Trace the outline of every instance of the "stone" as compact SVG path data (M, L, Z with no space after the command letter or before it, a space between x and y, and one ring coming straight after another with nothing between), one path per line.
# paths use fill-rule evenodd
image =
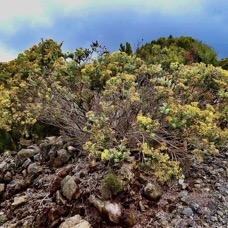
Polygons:
M184 208L184 211L183 209L182 214L188 216L189 217L193 215L193 211L189 206L188 208Z
M75 216L67 218L62 224L60 224L59 228L91 228L91 226L88 221L87 221L83 219L82 219L80 215L75 215Z
M217 222L218 220L219 219L215 216L211 216L211 221L213 222Z
M79 191L79 189L73 178L71 176L67 175L61 182L61 186L63 195L70 201L71 199L72 201L72 199L75 194L78 189Z
M57 190L56 193L56 203L59 204L66 205L67 204L67 200L63 197L59 190Z
M16 164L18 165L22 165L24 161L28 158L34 157L33 156L35 152L34 149L23 149L19 151L16 156Z
M90 203L95 207L97 208L100 213L103 213L105 204L104 203L104 202L97 198L93 195L89 195L91 196L88 198L89 203Z
M12 180L12 176L11 172L7 171L5 175L4 176L3 180L6 182L10 182Z
M41 154L38 154L34 155L34 161L40 162L41 160Z
M128 227L132 227L136 224L138 220L137 215L133 210L128 210L130 211L126 211L124 215L125 219L124 221L125 223Z
M124 186L128 186L128 185L133 183L135 179L134 178L135 175L134 175L133 171L134 167L134 163L130 164L125 163L125 164L122 165L120 171L119 169L119 173L120 177L124 184Z
M178 182L179 185L183 185L184 183L184 179L179 179Z
M62 163L63 164L67 163L70 158L70 156L65 149L61 149L57 151L57 154L59 158Z
M14 202L12 204L12 208L14 208L14 209L19 207L20 206L24 204L28 201L28 197L26 195L24 196L16 197L14 198Z
M7 162L3 161L0 163L0 173L4 173L7 169Z
M76 148L72 146L68 146L67 149L70 154L74 153L74 152L78 150Z
M200 208L198 204L194 202L190 202L189 205L191 209L195 212L197 212Z
M110 221L116 224L119 224L122 214L122 209L120 204L116 203L109 202L105 202L104 209L104 210L107 214Z
M56 176L51 184L50 189L50 193L52 194L61 188L61 184L62 178L58 176Z
M27 171L29 175L38 175L41 171L42 173L42 169L37 163L33 163L29 165L27 169Z
M69 175L69 174L72 170L72 165L68 165L63 167L59 170L58 170L57 174L56 172L57 176L64 178L62 177L64 177L68 175Z
M5 188L5 184L4 183L0 183L0 194L4 192Z
M33 161L29 158L27 158L22 165L23 168L27 168L32 162Z
M187 197L188 195L188 191L186 190L184 190L180 192L179 195L181 197Z
M1 210L0 215L0 224L4 223L8 220L6 214L4 214Z
M143 190L144 195L147 199L152 200L156 200L156 201L160 199L162 195L162 190L160 186L156 183L148 183L144 189Z

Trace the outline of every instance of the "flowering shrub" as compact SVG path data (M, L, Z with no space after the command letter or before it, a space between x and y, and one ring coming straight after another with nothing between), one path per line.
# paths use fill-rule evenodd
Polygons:
M1 65L2 70L0 88L0 125L2 130L9 131L18 126L26 127L33 124L37 121L58 127L61 131L75 139L80 148L88 152L89 158L104 161L108 161L120 164L130 155L138 154L144 164L148 165L154 174L161 182L165 182L169 179L182 177L179 161L191 153L201 160L204 152L216 152L225 144L227 137L227 105L228 71L201 63L186 65L175 62L170 63L169 69L163 69L160 64L148 64L135 56L130 56L122 52L104 53L95 59L85 60L88 53L78 50L74 53L75 57L68 61L59 51L59 46L47 41L47 49L42 49L46 44L42 44L39 51L44 54L40 60L33 50L38 51L37 47L20 55L15 61ZM15 62L21 65L20 73L16 73L15 68L19 68Z

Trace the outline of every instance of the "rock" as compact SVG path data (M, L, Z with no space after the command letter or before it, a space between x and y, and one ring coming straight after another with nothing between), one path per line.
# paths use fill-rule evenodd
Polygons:
M56 202L57 204L66 205L67 204L67 200L63 197L59 190L57 190L56 193Z
M182 214L188 216L189 217L193 215L193 211L189 206L188 208L184 208L184 211L183 209Z
M106 202L104 206L104 210L107 214L110 221L116 224L119 224L122 213L122 209L120 204L116 203Z
M198 204L194 202L190 202L189 205L191 209L195 212L197 212L199 209L200 208Z
M148 183L144 189L143 190L144 195L147 199L152 200L159 200L161 198L162 194L162 190L160 186L156 183Z
M135 179L134 178L135 175L134 174L132 170L133 170L135 164L134 163L130 164L126 164L126 163L122 165L120 170L119 171L120 178L123 182L124 186L128 187L128 185L133 183Z
M70 158L70 156L65 149L61 149L57 151L57 154L62 164L63 164L67 163Z
M90 195L89 199L88 199L91 204L98 209L99 213L104 217L108 217L109 220L114 223L117 224L120 222L120 219L122 215L122 210L121 205L117 203L113 203L108 201L104 202L97 198L93 195Z
M22 205L26 203L28 201L28 197L26 195L24 196L16 197L14 198L14 202L12 203L12 207L13 209L17 208Z
M134 211L130 210L128 211L126 211L124 215L125 219L124 223L125 221L125 223L128 227L132 227L137 223L138 219L137 215Z
M61 182L61 186L63 194L69 201L72 199L75 194L78 189L79 191L79 189L73 178L71 176L67 175Z
M41 171L42 173L42 169L37 163L33 163L29 165L27 169L27 171L29 175L38 175Z
M178 184L182 186L184 183L184 179L179 179L178 182Z
M50 187L50 193L52 194L61 188L61 184L62 178L58 176L56 176L53 181Z
M7 162L3 161L0 163L0 173L4 173L7 169Z
M88 221L87 221L83 219L82 219L80 215L75 215L75 216L68 218L58 227L61 228L91 228L91 226Z
M63 178L64 177L68 175L72 170L72 165L68 165L63 167L59 170L58 171L56 174L58 174L56 175Z
M0 183L0 194L4 192L5 188L5 184L4 183Z
M12 175L8 170L4 176L3 180L6 182L10 182L12 179Z
M34 149L24 149L20 150L17 154L16 159L16 163L18 166L23 164L24 161L28 158L34 157L33 156L35 152Z
M4 223L8 220L6 215L1 211L0 214L0 225Z
M40 162L41 160L41 154L38 154L34 155L34 161Z
M33 161L29 158L27 158L22 165L23 168L27 168L32 162Z
M18 179L14 179L9 183L7 185L7 191L14 193L15 191L19 189L20 184L20 180Z
M186 190L184 190L180 192L179 195L181 197L187 197L188 195L188 191Z
M104 206L105 206L104 202L97 198L93 195L89 195L91 196L88 198L88 200L93 206L97 208L100 213L102 213L104 210Z
M217 222L218 220L219 219L215 216L211 216L211 221L213 222Z
M48 220L52 222L56 220L65 214L66 214L66 209L64 209L64 207L59 206L55 204L52 204L49 211L48 212Z
M70 154L72 154L76 151L78 150L76 148L72 146L68 146L67 149Z

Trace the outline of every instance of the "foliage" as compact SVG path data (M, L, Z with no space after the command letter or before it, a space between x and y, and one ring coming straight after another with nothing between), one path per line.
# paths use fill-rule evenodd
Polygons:
M225 59L221 59L218 63L218 66L221 66L224 70L228 70L228 58L223 58Z
M227 137L227 102L228 74L226 70L203 63L182 64L183 60L183 44L191 48L195 41L188 38L186 42L180 43L186 39L182 38L178 40L180 48L176 46L162 47L167 40L162 39L153 46L153 50L157 50L154 64L150 64L135 56L122 52L109 53L105 51L101 51L96 58L92 58L92 54L99 46L96 42L91 46L92 50L77 49L74 53L61 54L60 46L53 41L47 40L21 55L14 61L2 64L0 91L0 127L5 131L11 131L16 128L23 132L38 122L57 127L64 133L74 138L81 149L87 151L89 158L99 160L105 163L121 165L123 160L132 154L137 153L140 161L149 167L160 182L165 182L169 179L182 177L182 172L179 166L179 161L193 152L197 158L201 158L203 153L210 152L217 152L225 144ZM165 53L164 63L159 61L164 58L158 55L161 51ZM177 39L169 38L170 44L177 43ZM16 74L20 67L21 72ZM47 49L43 50L44 45Z
M123 186L122 182L119 178L118 175L117 177L113 171L111 171L106 175L105 175L101 184L101 192L103 197L106 198L111 198L123 190Z
M136 50L136 55L144 60L149 63L156 64L161 64L164 68L168 69L171 62L177 62L187 64L203 62L207 64L211 64L216 65L217 63L217 54L207 45L201 42L190 37L186 37L182 36L178 38L175 38L171 36L167 38L162 37L156 40L152 40L151 42L144 45Z
M128 55L132 55L133 53L133 51L130 43L128 42L126 42L126 45L123 45L121 42L120 46L119 51L127 53Z

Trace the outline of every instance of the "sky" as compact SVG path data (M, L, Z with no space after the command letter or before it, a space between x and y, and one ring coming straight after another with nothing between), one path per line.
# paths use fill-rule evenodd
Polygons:
M12 60L21 52L41 42L41 38L46 39L51 38L60 44L63 40L62 48L64 52L68 50L71 52L78 48L88 48L92 42L97 41L111 52L119 49L120 43L130 42L134 51L139 44L144 44L160 37L167 37L171 35L175 37L184 36L190 36L212 47L218 55L218 59L228 57L228 0L6 0L0 0L1 5L0 10L0 62Z

